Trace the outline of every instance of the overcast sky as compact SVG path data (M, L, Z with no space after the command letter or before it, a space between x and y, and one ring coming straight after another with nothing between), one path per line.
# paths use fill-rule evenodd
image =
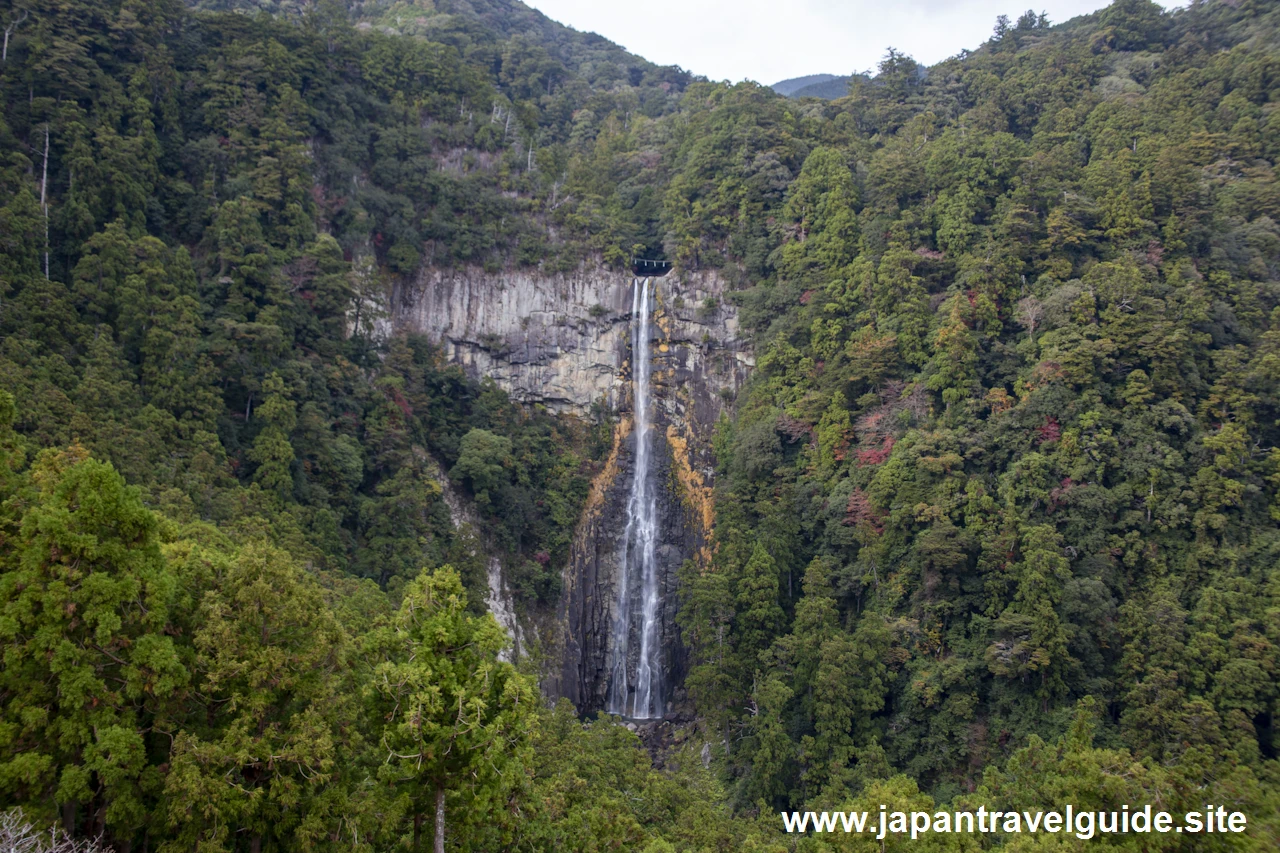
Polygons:
M582 31L593 31L658 64L675 64L715 80L755 80L764 84L815 73L846 74L873 69L889 45L928 65L977 46L989 36L997 16L1005 13L1015 20L1028 7L1019 7L1016 0L524 0L553 19ZM1033 6L1056 23L1105 7L1107 0L1040 0ZM1184 4L1164 1L1166 7Z

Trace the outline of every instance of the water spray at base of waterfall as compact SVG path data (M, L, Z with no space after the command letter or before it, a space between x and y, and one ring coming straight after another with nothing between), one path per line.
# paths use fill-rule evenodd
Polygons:
M650 416L650 386L651 290L650 279L644 278L633 282L632 341L632 366L635 456L622 545L619 595L613 624L612 647L613 657L608 712L633 719L650 719L663 716L665 708L660 625L661 597L656 551L658 534L657 503L653 483L652 461L653 453ZM630 685L629 670L633 626L639 642L634 688Z

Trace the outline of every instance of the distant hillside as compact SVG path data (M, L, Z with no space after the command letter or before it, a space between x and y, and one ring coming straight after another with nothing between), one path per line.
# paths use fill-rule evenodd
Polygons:
M829 82L846 79L839 75L829 74L815 74L785 80L772 84L771 88L779 94L790 97L799 91L808 87L825 84Z
M796 91L788 96L793 98L814 97L829 100L843 97L849 94L849 87L853 77L849 76L831 79L827 81L810 84Z
M785 80L770 86L774 91L789 98L815 97L830 101L848 95L851 81L855 75L845 75L817 74Z

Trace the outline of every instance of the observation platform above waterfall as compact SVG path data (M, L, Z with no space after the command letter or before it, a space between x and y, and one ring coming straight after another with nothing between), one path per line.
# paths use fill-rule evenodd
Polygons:
M638 276L649 277L662 277L672 270L672 263L666 260L652 259L632 258L632 269L634 274Z

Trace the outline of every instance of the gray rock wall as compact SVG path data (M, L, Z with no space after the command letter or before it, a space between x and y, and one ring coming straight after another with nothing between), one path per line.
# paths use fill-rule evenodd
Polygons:
M559 413L588 416L594 404L602 404L620 415L609 459L595 481L578 528L559 607L540 633L539 644L545 652L544 691L569 698L584 713L602 708L612 667L610 639L626 501L635 440L631 433L630 334L633 276L596 267L584 267L572 273L549 275L526 271L488 273L479 269L427 269L394 296L393 323L397 330L423 332L442 345L448 357L476 376L489 376L517 401L542 404ZM711 434L716 420L745 380L754 360L738 333L737 311L725 301L726 283L713 272L656 278L655 338L651 341L654 423L661 437L657 482L661 484L659 510L664 533L658 555L664 578L663 642L670 684L680 683L685 658L674 621L678 597L675 572L686 559L705 560L707 540L713 523ZM677 705L683 693L673 691Z

